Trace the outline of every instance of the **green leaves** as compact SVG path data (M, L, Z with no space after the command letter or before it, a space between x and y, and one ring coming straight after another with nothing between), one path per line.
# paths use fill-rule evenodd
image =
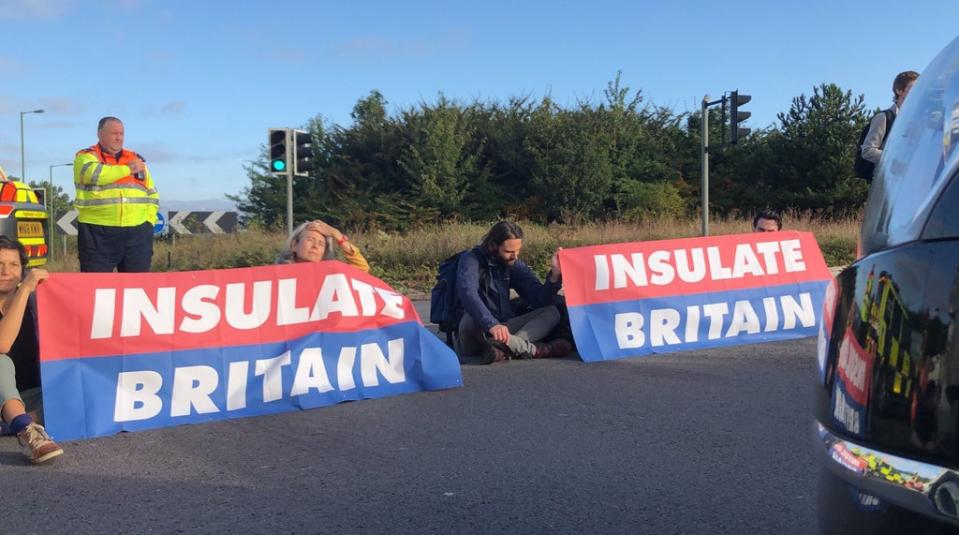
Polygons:
M691 216L699 209L700 157L699 113L682 113L645 103L641 93L623 85L620 73L606 85L601 103L584 100L563 107L547 95L539 99L524 95L502 101L462 103L443 96L392 113L384 96L375 90L355 103L350 126L332 124L316 116L305 127L314 135L315 176L294 179L294 220L321 218L346 229L406 230L423 224L456 221L489 221L505 217L545 223ZM753 133L736 146L722 147L719 142L725 129L718 110L711 111L711 209L720 214L751 213L764 208L795 208L821 214L843 214L862 205L867 187L851 177L855 141L867 118L861 98L832 84L821 84L808 96L794 97L790 109L778 115L779 125L753 129ZM246 168L250 186L234 199L247 218L268 225L283 224L286 202L285 180L268 174L264 153Z

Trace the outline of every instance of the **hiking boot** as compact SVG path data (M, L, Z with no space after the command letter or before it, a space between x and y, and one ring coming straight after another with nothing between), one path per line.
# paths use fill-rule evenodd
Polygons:
M560 338L547 343L535 343L536 351L533 357L537 359L544 358L560 358L564 357L572 351L572 345L566 340Z
M45 462L62 454L63 452L62 448L53 441L42 426L36 423L30 423L18 436L18 441L24 451L25 456L29 459L31 463L37 464Z
M497 347L492 344L490 344L487 350L486 357L486 363L493 363L506 361L510 359L508 352L501 349Z

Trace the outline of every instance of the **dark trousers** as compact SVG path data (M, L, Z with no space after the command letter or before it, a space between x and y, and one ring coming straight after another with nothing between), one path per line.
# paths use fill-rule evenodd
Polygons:
M119 272L150 272L153 250L153 224L146 222L141 225L133 227L116 227L82 223L78 223L78 244L80 267L81 272L111 272L115 269Z

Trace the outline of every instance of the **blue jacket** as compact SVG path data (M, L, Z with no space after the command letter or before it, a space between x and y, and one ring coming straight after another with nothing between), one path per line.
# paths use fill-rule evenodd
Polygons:
M462 304L466 313L470 314L485 332L496 325L511 319L514 315L510 305L510 289L513 289L533 307L538 308L552 304L561 284L549 281L542 283L526 264L519 260L511 267L498 264L478 247L462 252L458 264L456 283L457 297Z

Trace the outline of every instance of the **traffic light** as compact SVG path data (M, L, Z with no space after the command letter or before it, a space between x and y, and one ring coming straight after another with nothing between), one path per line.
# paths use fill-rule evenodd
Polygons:
M270 172L276 174L286 174L288 170L288 166L290 138L290 130L285 128L271 128L269 131Z
M294 176L309 176L313 168L313 163L314 155L312 141L312 137L310 132L299 130L293 130L293 156L294 168L293 172Z
M751 116L751 112L745 111L740 111L738 107L751 101L751 95L739 95L738 90L731 92L730 98L731 104L730 108L731 112L730 117L730 143L736 144L739 138L744 137L750 133L751 129L740 127L739 124L747 119Z

